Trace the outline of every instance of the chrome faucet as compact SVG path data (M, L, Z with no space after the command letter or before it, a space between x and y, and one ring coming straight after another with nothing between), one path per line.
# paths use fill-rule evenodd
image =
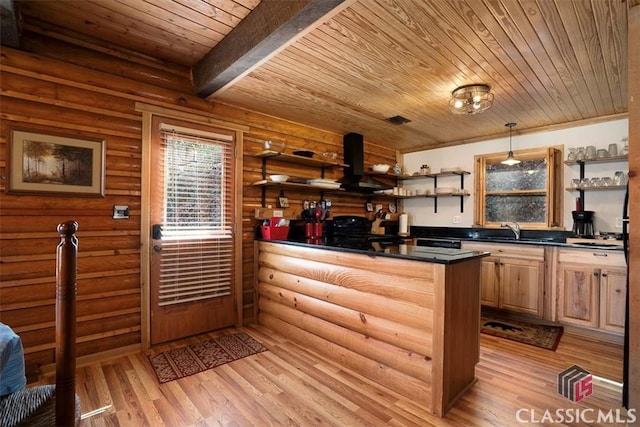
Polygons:
M521 230L520 225L516 222L514 222L513 225L508 223L503 223L502 222L501 227L505 227L510 229L514 234L515 235L515 239L518 240L520 239L520 234Z

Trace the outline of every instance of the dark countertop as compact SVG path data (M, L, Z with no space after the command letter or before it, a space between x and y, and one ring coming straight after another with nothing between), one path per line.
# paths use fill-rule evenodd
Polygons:
M336 243L326 239L314 239L294 241L295 240L268 240L259 238L258 240L268 242L330 250L342 252L364 254L373 258L380 257L388 257L420 261L443 264L451 264L461 262L475 258L489 256L488 252L465 250L461 249L441 248L423 247L411 245L395 244L388 244L379 242L353 243L348 243L344 242Z
M576 237L573 233L565 231L523 230L520 239L516 239L513 233L507 229L494 229L451 227L435 227L411 226L411 235L415 238L451 240L488 243L500 243L565 247L579 249L593 249L615 251L624 251L623 246L614 242L601 239L592 239L591 241L580 243L567 243L567 238Z

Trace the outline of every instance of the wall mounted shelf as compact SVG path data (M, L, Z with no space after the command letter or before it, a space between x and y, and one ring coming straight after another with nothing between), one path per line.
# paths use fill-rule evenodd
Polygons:
M464 198L471 195L464 190L464 176L470 174L470 172L462 170L452 170L450 171L420 175L397 176L398 180L433 179L434 185L434 194L415 196L406 196L408 197L399 196L399 198L417 198L422 197L434 199L434 212L437 213L438 207L438 198L449 197L460 197L460 213L464 212ZM448 177L450 176L460 176L460 185L459 187L460 193L455 192L449 193L437 193L438 185L438 177Z
M267 161L271 160L286 163L311 167L319 168L321 177L324 178L325 169L342 168L348 167L348 165L343 163L310 157L289 154L271 150L265 150L255 154L254 156L262 159L262 166L261 170L262 176L262 180L253 183L252 186L258 186L262 188L261 201L262 207L266 207L266 191L267 187L277 187L282 188L311 190L316 191L320 191L320 199L325 192L340 192L345 190L329 188L298 182L272 182L267 179Z
M585 178L585 166L592 164L620 162L628 162L628 156L616 156L592 159L588 159L577 161L570 160L564 161L565 165L572 166L579 165L579 179L581 180ZM626 190L626 185L619 185L615 186L582 187L575 187L566 188L566 191L574 192L578 191L582 205L582 209L586 211L584 195L585 191L599 191L622 190Z

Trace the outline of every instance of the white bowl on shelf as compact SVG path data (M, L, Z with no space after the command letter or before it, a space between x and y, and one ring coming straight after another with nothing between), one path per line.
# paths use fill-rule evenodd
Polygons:
M271 181L278 183L285 182L289 179L289 176L287 175L271 175L268 177L272 180Z
M388 164L376 164L372 166L372 170L375 172L381 173L385 173L388 172L391 166Z

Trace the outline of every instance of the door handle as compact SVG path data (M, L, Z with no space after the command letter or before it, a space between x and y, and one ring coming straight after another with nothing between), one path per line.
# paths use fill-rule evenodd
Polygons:
M160 245L154 245L153 248L154 252L158 253L161 252L162 248Z
M162 224L154 224L152 227L152 238L155 240L161 240L162 238Z

